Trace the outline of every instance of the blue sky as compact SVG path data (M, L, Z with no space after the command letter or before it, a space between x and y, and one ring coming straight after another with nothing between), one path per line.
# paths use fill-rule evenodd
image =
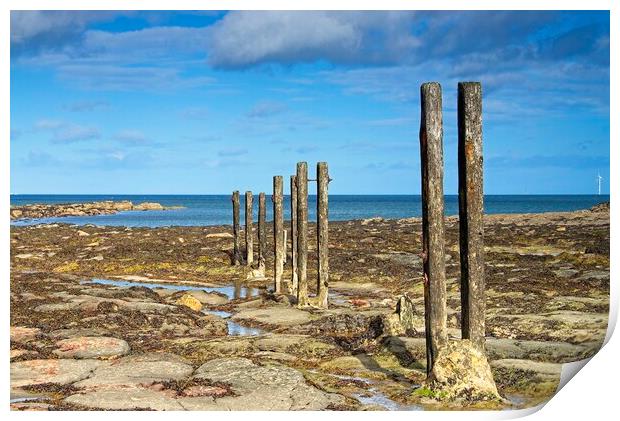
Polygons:
M458 81L478 80L483 84L483 121L486 194L595 194L597 171L604 177L603 192L609 193L609 12L240 12L113 12L15 11L11 13L11 193L45 193L217 194L235 190L271 191L272 175L293 175L297 161L308 161L312 173L316 161L328 161L331 175L330 194L420 194L419 139L419 85L426 81L439 81L443 87L444 117L445 193L457 193L456 89Z

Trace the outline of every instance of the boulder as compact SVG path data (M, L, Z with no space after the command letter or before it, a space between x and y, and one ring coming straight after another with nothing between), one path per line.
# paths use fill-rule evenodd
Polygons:
M427 381L427 385L433 392L433 396L441 400L464 400L469 401L492 400L501 400L491 370L490 366L484 353L468 340L454 340L439 348L437 357Z
M413 302L406 296L401 296L397 301L395 312L386 316L384 319L384 331L387 335L396 336L414 336L421 330L423 330L423 316L419 316L416 311Z
M199 312L202 308L202 304L198 299L193 296L189 294L185 294L183 295L177 299L176 304L185 306L195 311Z

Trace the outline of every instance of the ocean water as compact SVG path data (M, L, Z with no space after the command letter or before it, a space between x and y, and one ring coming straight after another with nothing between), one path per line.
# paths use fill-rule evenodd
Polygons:
M107 226L153 227L170 226L202 226L232 224L232 207L230 195L11 195L11 205L74 203L81 203L106 200L129 200L135 203L147 201L160 203L165 206L180 206L184 208L162 211L142 211L122 212L110 215L52 218L11 222L16 225L61 222L80 225L91 224ZM394 218L421 217L421 197L417 195L329 195L329 217L331 221L363 219L373 217ZM609 195L485 195L485 213L533 213L555 211L570 211L589 208L603 201L609 201ZM446 215L458 215L458 195L447 195L445 199ZM309 221L316 221L316 196L309 197ZM285 219L290 218L290 197L284 196L284 211ZM272 220L272 205L270 195L267 196L267 220ZM257 221L258 195L254 197L254 221ZM244 195L241 193L241 223L243 223Z

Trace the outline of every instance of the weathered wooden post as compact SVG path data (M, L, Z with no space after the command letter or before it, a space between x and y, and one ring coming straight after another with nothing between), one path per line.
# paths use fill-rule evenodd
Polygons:
M447 323L444 233L443 159L442 142L443 135L442 120L442 99L441 86L437 83L423 83L421 87L421 116L420 139L422 194L422 229L424 284L426 341L427 361L427 373L431 372L439 347L445 343L447 339L446 327Z
M299 307L304 307L308 305L307 265L308 241L308 204L307 187L308 179L307 162L299 162L297 165L297 172L296 176L297 184L297 269L298 284L297 297Z
M483 168L482 145L482 99L481 84L477 82L463 82L458 84L458 141L459 207L461 286L461 314L462 338L469 339L483 350L485 343L485 297L483 221Z
M253 263L253 226L252 228L253 220L253 197L251 191L246 191L245 196L245 229L246 251L246 266L250 267Z
M265 265L266 241L266 229L265 222L266 214L265 193L261 192L259 195L259 202L258 225L258 261L259 263L258 268L264 275Z
M292 267L291 290L291 294L296 296L298 287L297 268L297 191L296 176L291 174L290 179L290 187L291 193L290 197L291 203L291 263Z
M241 240L241 236L239 224L240 224L240 212L239 195L239 191L235 191L232 193L233 219L233 257L232 259L233 265L240 265L242 261L242 257L241 252L239 247Z
M283 254L284 250L283 237L283 176L273 176L273 195L272 199L273 203L274 223L274 289L276 294L281 294L281 288L283 268Z
M328 248L328 186L329 182L328 167L326 162L319 162L317 165L317 242L318 264L318 283L317 287L318 303L319 308L328 308L328 279L329 271Z
M287 244L288 238L287 240L288 232L287 230L283 228L283 243L282 241L283 247L283 253L282 260L283 266L286 264L287 260Z

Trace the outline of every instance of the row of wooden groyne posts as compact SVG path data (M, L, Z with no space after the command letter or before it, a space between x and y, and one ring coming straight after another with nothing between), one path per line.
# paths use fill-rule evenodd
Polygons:
M299 307L313 306L320 308L328 308L328 280L329 268L328 245L328 185L330 181L327 162L317 163L317 177L313 180L308 179L308 162L298 162L296 174L290 176L291 221L290 231L292 248L291 253L292 274L290 282L283 281L284 264L286 260L287 232L284 228L283 209L283 177L279 175L273 177L273 217L274 293L279 294L285 291L295 296ZM251 191L245 192L245 247L243 255L241 247L239 190L232 193L233 219L233 254L232 261L234 265L244 264L251 268L254 264L253 207L253 196ZM308 252L308 181L317 181L317 249L318 261L317 292L316 297L309 297L307 272ZM258 219L258 248L257 277L264 276L266 245L266 203L265 193L259 193Z
M298 162L296 174L290 177L292 265L292 280L284 287L282 278L286 252L286 235L283 218L283 176L273 176L274 248L274 288L276 295L285 292L297 296L298 306L327 308L329 268L328 257L328 189L329 179L327 162L317 163L317 180L309 180L307 162ZM460 255L461 273L461 315L462 337L484 350L485 318L483 220L482 91L480 82L460 82L458 86L458 152ZM422 252L424 287L427 371L431 370L439 349L447 343L447 323L443 174L443 134L442 91L439 83L431 82L421 85L421 108L420 139L422 211ZM233 265L245 264L251 268L254 263L252 217L253 196L251 192L245 192L245 255L242 256L241 244L239 191L232 193L234 246L233 251ZM308 255L308 181L317 181L317 244L318 268L316 297L308 297L307 261ZM264 272L266 247L265 218L265 194L260 192L258 219L258 270Z

